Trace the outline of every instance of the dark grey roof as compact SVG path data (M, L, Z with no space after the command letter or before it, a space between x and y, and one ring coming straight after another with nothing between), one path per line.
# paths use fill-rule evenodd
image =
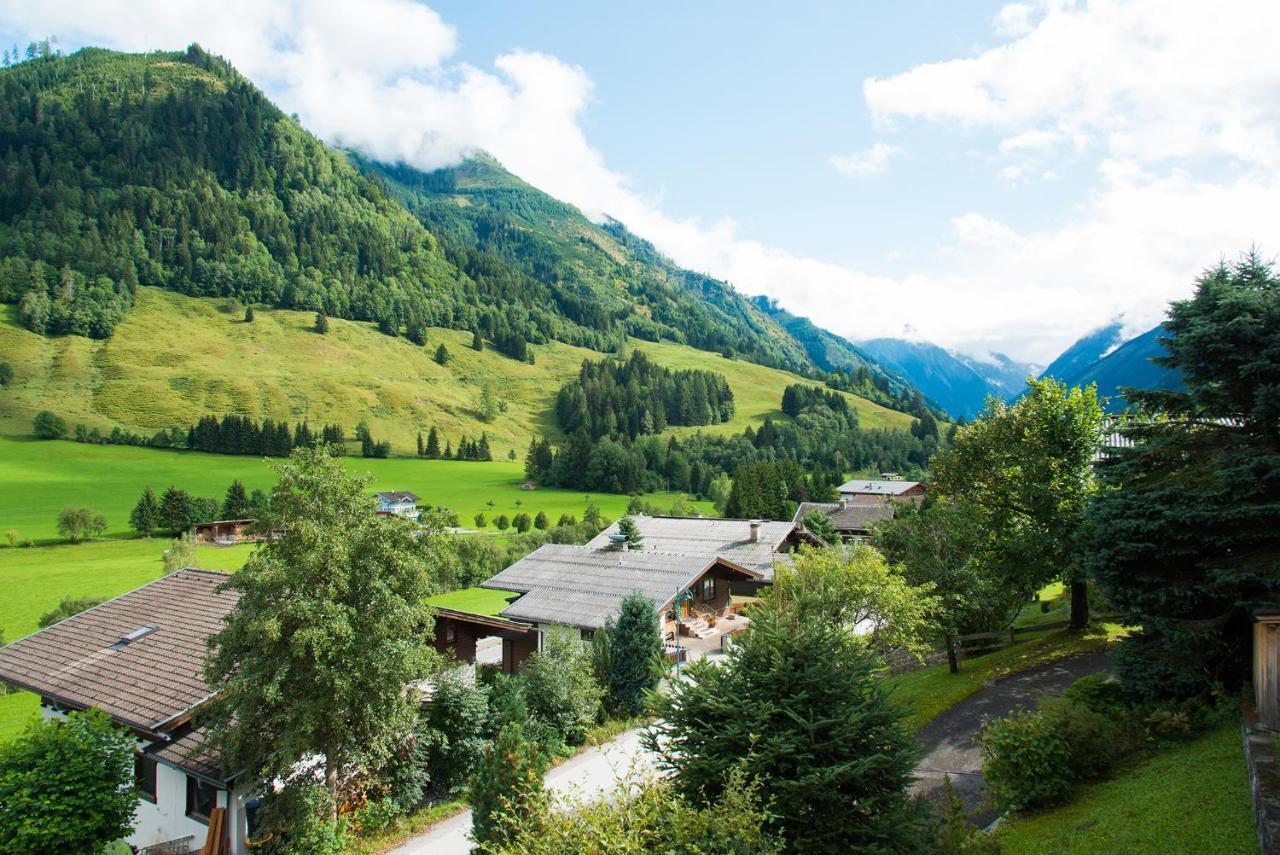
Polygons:
M605 618L616 613L622 599L634 590L648 597L659 610L670 602L680 590L688 586L718 561L714 554L690 555L648 549L627 551L578 546L546 544L482 583L482 587L518 591L525 595L500 613L503 617L531 622L561 623L592 629L603 627ZM748 569L741 572L742 578L758 578L758 574Z
M174 573L0 648L0 679L74 708L99 707L123 724L155 733L209 697L211 693L202 676L207 638L222 629L225 617L238 600L238 592L216 590L227 574L189 568Z
M839 492L843 494L856 494L892 496L901 495L911 488L918 486L920 482L900 480L879 480L853 479L840 485Z
M794 520L798 523L809 513L814 510L820 511L826 515L837 532L857 532L866 531L871 524L886 519L892 519L894 515L893 503L868 505L806 502L799 505Z
M406 501L411 501L415 502L419 500L419 496L409 491L383 491L376 494L377 496L393 502Z
M636 515L633 519L641 534L644 552L650 550L701 556L719 556L758 573L766 580L772 579L774 555L797 527L793 521L780 522L768 521L760 522L758 542L750 541L750 520L707 518L685 518ZM618 534L618 524L614 523L590 541L586 546L598 548L607 546L610 535Z
M208 734L204 728L195 728L179 735L171 741L153 743L144 749L144 753L162 762L219 784L224 784L227 778L208 739Z

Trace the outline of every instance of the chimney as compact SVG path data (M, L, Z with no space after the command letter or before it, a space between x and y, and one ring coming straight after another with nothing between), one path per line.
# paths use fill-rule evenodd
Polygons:
M760 520L749 520L749 542L755 543L759 543L760 529L762 524Z
M849 501L847 497L843 496L839 500L839 506L840 510L846 510L848 506Z
M620 534L612 534L608 536L608 548L612 551L627 551L629 546L626 535Z

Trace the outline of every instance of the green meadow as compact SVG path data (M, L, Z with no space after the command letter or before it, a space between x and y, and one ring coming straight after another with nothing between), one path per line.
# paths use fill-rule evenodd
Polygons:
M57 539L56 518L61 507L85 505L106 515L109 537L129 536L129 513L147 484L159 493L172 484L194 495L222 497L232 480L241 480L248 490L270 488L276 477L271 463L260 458L181 451L0 437L0 537L13 530L20 544L30 539L40 543ZM371 490L410 490L422 497L420 505L443 506L458 512L462 525L471 527L475 513L483 512L491 522L499 514L546 512L553 522L564 512L580 517L588 499L609 519L623 515L628 496L584 493L554 488L523 489L523 462L470 462L405 458L371 459L347 457L345 461L352 470L372 475ZM665 507L679 499L679 493L654 493L644 498ZM694 503L705 512L712 513L711 503Z

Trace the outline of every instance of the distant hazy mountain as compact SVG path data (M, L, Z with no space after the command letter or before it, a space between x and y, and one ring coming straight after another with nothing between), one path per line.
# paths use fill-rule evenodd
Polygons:
M1003 399L1015 398L1024 385L1026 377L1035 374L1037 367L1015 361L1002 354L993 354L989 362L953 352L933 344L886 338L859 341L858 348L917 387L929 398L954 416L972 418L981 410L987 397L991 394Z
M1157 365L1151 359L1167 354L1159 339L1169 334L1161 325L1116 347L1113 341L1119 338L1119 324L1113 324L1089 334L1075 343L1048 367L1042 376L1051 376L1070 385L1097 384L1099 395L1107 400L1107 409L1114 412L1125 408L1126 402L1119 392L1122 387L1145 389L1181 389L1185 387L1178 372ZM1091 352L1098 355L1094 360L1086 361Z

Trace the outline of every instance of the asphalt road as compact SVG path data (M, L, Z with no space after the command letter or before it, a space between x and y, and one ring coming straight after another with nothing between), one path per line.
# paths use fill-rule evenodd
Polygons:
M914 791L941 800L944 796L944 775L949 775L954 789L975 825L986 826L998 813L983 802L984 786L981 773L982 755L973 738L985 721L1005 715L1019 705L1033 707L1040 694L1060 694L1073 682L1081 677L1107 670L1109 666L1108 654L1101 652L1075 656L1025 671L996 682L939 715L917 735L924 752L916 770L917 780Z

